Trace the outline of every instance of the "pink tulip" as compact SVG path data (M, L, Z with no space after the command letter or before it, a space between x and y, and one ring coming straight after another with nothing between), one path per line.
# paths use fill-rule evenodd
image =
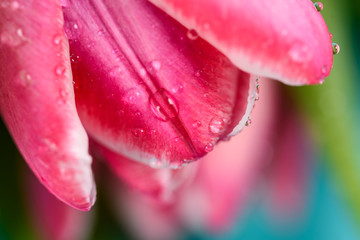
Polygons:
M222 232L231 227L236 217L240 216L251 198L251 193L258 193L256 186L265 179L264 183L269 194L264 195L270 200L272 214L281 219L285 216L287 220L297 217L301 212L305 197L306 177L308 163L305 161L309 148L300 122L291 109L281 107L279 86L273 82L267 81L262 84L262 89L260 93L261 100L257 104L252 114L256 120L252 125L227 143L221 143L216 149L201 160L197 165L193 164L180 170L156 169L134 162L132 167L127 167L132 161L105 150L103 156L117 177L128 186L124 188L111 178L110 183L111 187L110 194L120 219L126 218L126 222L139 239L178 239L182 232L182 228L198 230L214 233ZM264 174L264 169L270 169L270 174ZM178 181L184 178L188 181ZM166 181L161 181L166 176ZM172 196L166 198L161 196Z
M79 210L89 210L95 201L95 188L91 167L91 158L88 152L88 135L108 149L129 159L148 164L153 167L168 167L175 168L201 158L213 149L216 143L238 133L247 122L256 97L256 76L271 77L292 85L321 83L329 73L332 66L332 46L329 32L320 14L310 1L297 1L277 0L271 1L209 0L151 0L165 12L145 0L59 0L0 0L0 106L1 114L25 160L44 186L61 200Z

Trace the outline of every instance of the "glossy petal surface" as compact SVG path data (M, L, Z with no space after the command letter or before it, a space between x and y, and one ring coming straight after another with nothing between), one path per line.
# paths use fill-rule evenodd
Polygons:
M70 67L68 44L63 31L63 19L60 5L54 1L45 1L41 0L27 1L0 1L0 106L1 114L22 154L30 167L42 183L61 200L78 209L87 210L91 207L95 200L95 192L91 168L91 158L87 153L88 146L87 137L76 112Z
M86 129L92 137L112 150L129 158L144 162L154 167L177 166L199 158L212 150L216 142L230 134L242 119L243 125L247 118L242 116L250 113L253 101L249 96L249 90L254 91L255 81L249 74L240 71L230 63L227 58L202 39L192 35L178 23L145 0L125 0L121 1L99 0L69 1L68 7L64 8L67 35L70 41L77 108L81 119ZM242 125L234 130L239 131Z
M255 74L281 80L290 85L313 84L322 82L325 77L329 75L332 65L332 43L327 27L321 15L315 8L312 2L308 0L299 1L291 0L277 0L267 1L255 0L251 1L241 0L226 0L222 1L210 0L149 0L190 29L195 29L199 35L209 42L230 58L234 64L245 71Z

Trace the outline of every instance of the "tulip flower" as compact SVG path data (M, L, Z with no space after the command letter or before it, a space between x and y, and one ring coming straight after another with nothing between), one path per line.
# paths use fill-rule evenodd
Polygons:
M31 169L45 187L62 201L80 210L89 210L95 201L95 188L88 149L88 136L113 153L154 167L177 168L199 159L213 150L215 144L233 136L250 123L249 116L256 99L257 77L273 78L292 85L314 84L321 83L329 73L332 66L333 49L329 32L323 19L311 1L289 1L285 0L261 1L153 0L149 2L145 0L60 0L0 0L0 106L1 114L19 149ZM125 164L122 173L127 176L133 169L131 164Z

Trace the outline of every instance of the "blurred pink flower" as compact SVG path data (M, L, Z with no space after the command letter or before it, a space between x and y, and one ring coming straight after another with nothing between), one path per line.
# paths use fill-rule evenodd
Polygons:
M189 206L185 197L194 193L208 197L212 201L199 203L201 219L207 219L209 225L220 228L227 223L234 207L249 188L256 173L256 166L266 152L266 144L261 140L274 130L272 119L276 119L276 104L270 101L259 114L268 114L261 118L271 120L268 126L252 126L254 133L245 133L226 145L243 157L241 161L225 150L207 157L198 164L176 170L165 169L155 170L145 167L141 163L156 167L177 168L205 156L219 141L228 139L250 123L249 115L257 96L257 76L272 78L294 85L321 83L332 67L332 44L327 27L311 1L228 1L152 0L161 10L144 0L124 0L120 1L102 0L56 1L44 0L24 1L0 0L0 7L0 107L1 113L18 147L31 169L46 188L64 202L80 210L89 210L95 201L95 188L88 149L88 136L94 139L113 170L132 186L155 196L156 201L174 203L174 194L182 195L176 206ZM196 184L190 184L189 175L192 171ZM260 140L260 151L251 141ZM219 193L229 201L224 203Z

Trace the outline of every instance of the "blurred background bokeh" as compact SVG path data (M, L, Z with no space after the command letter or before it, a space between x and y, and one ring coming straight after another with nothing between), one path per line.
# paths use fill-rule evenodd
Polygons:
M330 75L321 86L289 87L278 84L283 117L278 120L286 128L287 115L295 115L305 136L306 154L300 150L291 150L291 154L280 155L275 152L273 158L278 157L289 161L287 165L274 159L263 168L258 178L247 193L246 200L242 205L241 211L234 209L236 217L234 222L223 231L215 234L211 231L194 229L184 227L180 239L332 239L351 240L360 239L360 124L360 37L360 1L342 0L344 1L328 0L322 2L324 6L323 15L335 42L341 46L341 52L334 57L334 66ZM58 239L133 239L142 228L130 227L125 210L123 217L119 217L123 208L115 208L115 204L124 205L126 201L114 201L107 192L111 191L103 172L97 175L98 198L95 208L89 213L76 212L53 199L49 199L46 191L37 184L14 144L2 121L0 127L0 239L54 239L50 236L59 236ZM289 188L295 188L296 196L296 211L278 209L271 200L276 192L266 179L280 171L290 171L287 175L298 174L299 165L301 168L301 184L290 184ZM293 181L292 176L275 178L275 181ZM293 160L300 157L303 161L300 165L293 164ZM102 172L105 167L100 164L96 171ZM282 165L280 170L270 165ZM254 118L252 128L258 120ZM294 148L284 144L283 148Z

